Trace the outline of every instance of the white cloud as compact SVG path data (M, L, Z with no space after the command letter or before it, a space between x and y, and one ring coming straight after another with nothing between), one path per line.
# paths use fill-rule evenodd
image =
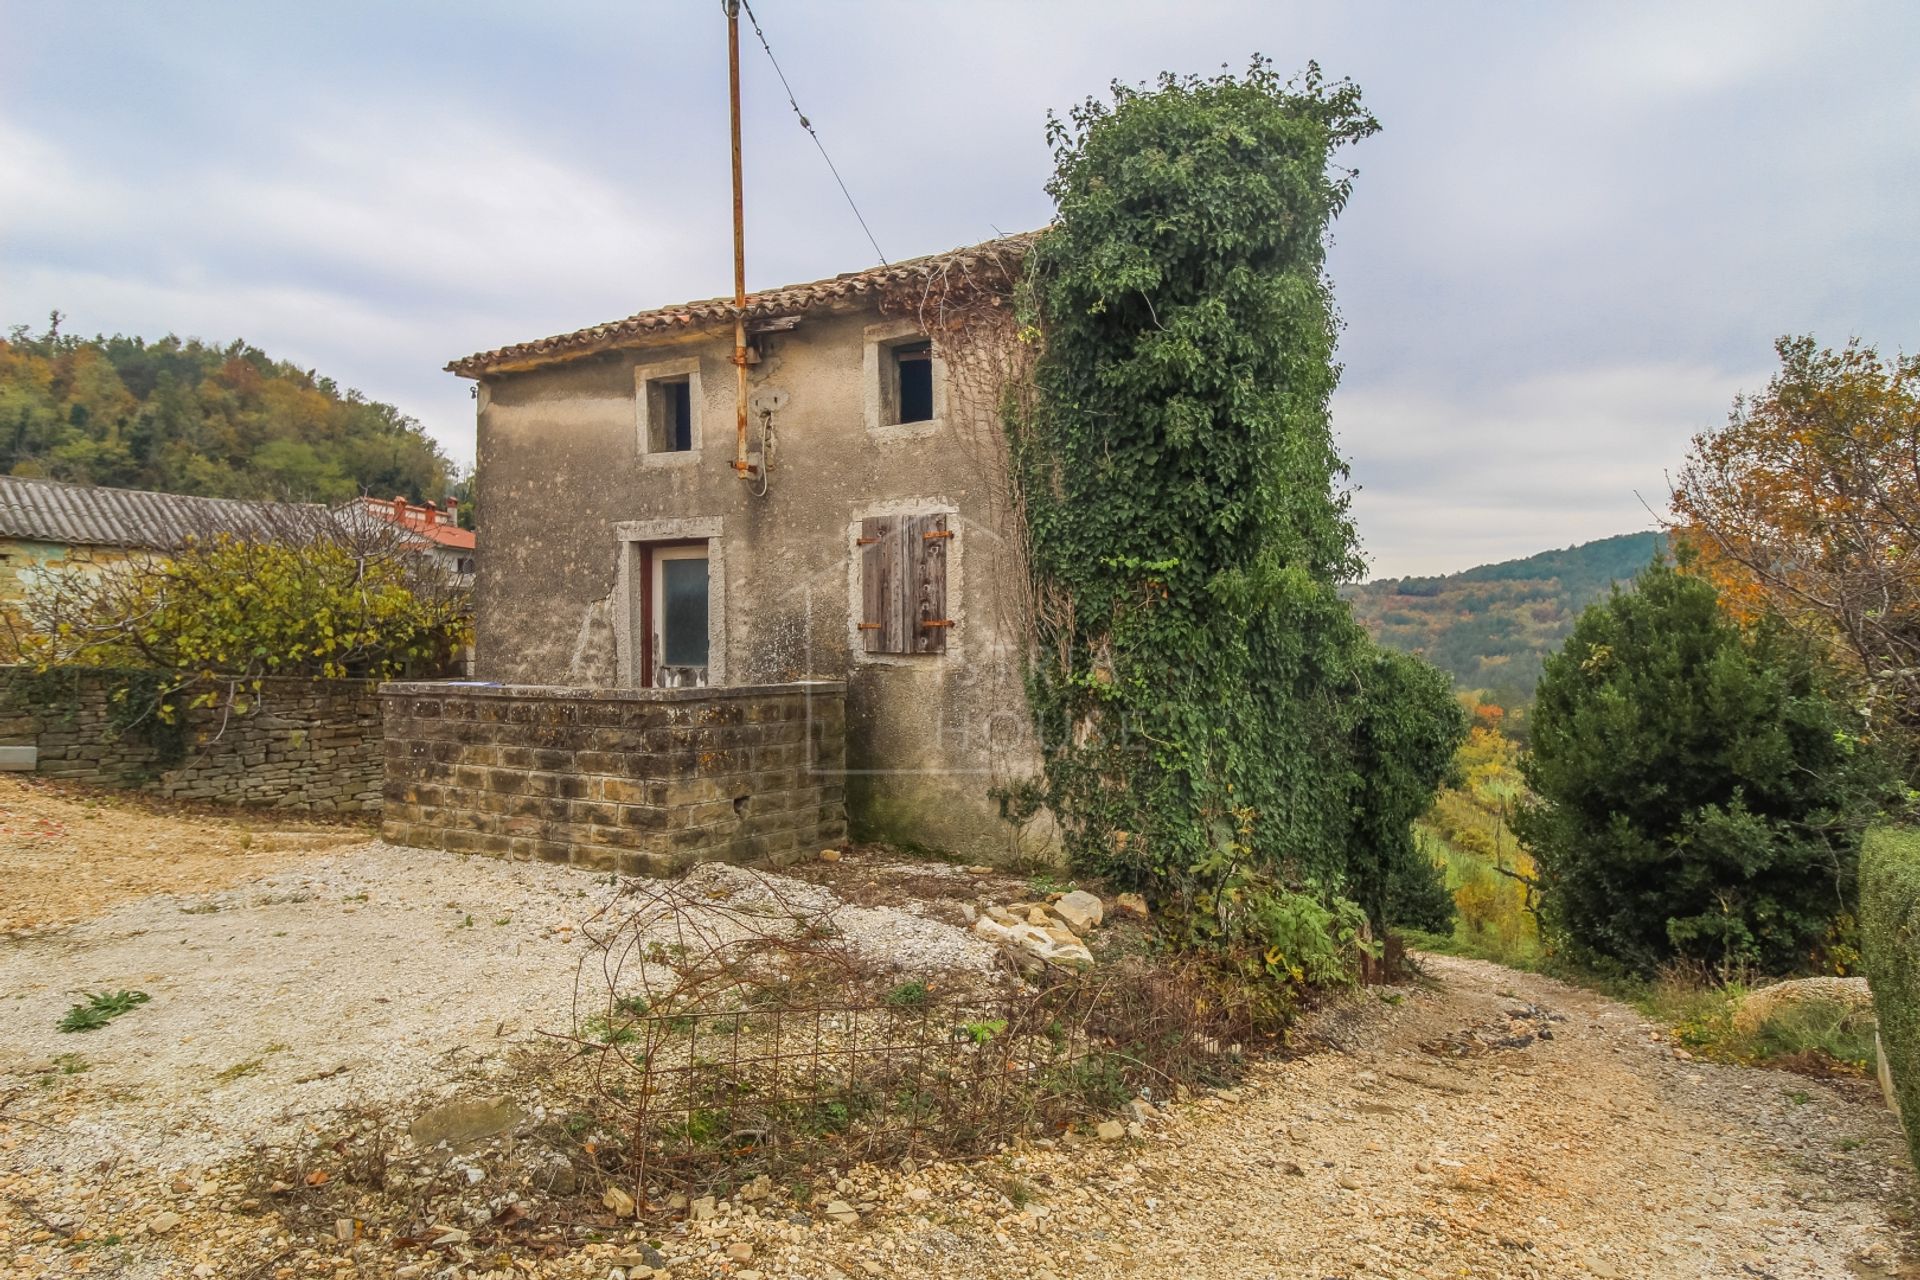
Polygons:
M337 113L299 128L273 165L217 161L156 188L86 164L53 141L0 118L0 219L9 247L0 269L8 322L33 321L58 306L75 329L189 334L217 341L242 336L276 356L309 365L416 414L457 459L472 457L466 387L437 371L446 360L469 351L611 319L662 298L656 278L686 271L688 223L661 215L616 183L570 168L482 120L394 108Z
M1364 171L1333 256L1351 374L1335 417L1356 466L1360 527L1382 573L1449 569L1642 526L1690 432L1719 421L1735 388L1760 385L1771 337L1795 330L1908 344L1914 268L1905 233L1920 150L1920 91L1906 71L1920 42L1920 8L1757 3L1345 8L1287 0L1189 2L1176 24L1146 2L911 6L848 0L764 17L785 69L889 253L902 258L1044 219L1044 112L1166 67L1205 73L1264 47L1289 71L1311 57L1360 82L1387 129L1347 157ZM589 1L560 22L531 9L483 5L455 26L402 6L356 5L273 15L231 0L100 25L73 5L22 9L0 93L0 321L35 321L59 305L77 329L245 338L416 414L458 458L472 456L468 386L438 371L449 357L724 290L729 277L721 25L711 8L635 21L631 6ZM746 85L750 281L760 286L864 266L870 251L751 40Z
M1356 485L1355 516L1376 577L1450 572L1488 561L1523 556L1545 548L1645 528L1666 505L1667 476L1683 459L1691 434L1722 422L1735 393L1764 385L1766 370L1734 372L1697 364L1675 362L1557 370L1481 388L1374 387L1341 391L1333 415L1341 445L1351 458Z
M70 233L98 234L124 228L124 192L114 183L93 175L83 174L66 152L49 139L0 117L0 236L17 244L33 233L63 225Z

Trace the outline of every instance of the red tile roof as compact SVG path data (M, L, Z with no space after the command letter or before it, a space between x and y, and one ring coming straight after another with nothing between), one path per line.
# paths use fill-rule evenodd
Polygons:
M355 505L370 517L393 524L439 545L455 549L470 550L476 546L474 531L460 528L454 523L456 506L450 500L444 510L430 503L410 504L403 496L389 500L364 496L355 500Z
M424 528L408 525L409 530L423 535L437 544L455 549L472 550L476 544L476 536L474 531L448 526L435 526Z
M749 320L787 316L833 305L856 305L895 289L920 284L957 270L994 269L985 286L1003 292L1011 289L1015 268L1041 232L1026 232L947 252L845 274L828 279L748 294L745 312ZM620 347L635 346L673 331L688 332L731 326L734 316L733 298L722 297L641 311L622 320L482 352L452 361L444 368L465 378L527 368Z

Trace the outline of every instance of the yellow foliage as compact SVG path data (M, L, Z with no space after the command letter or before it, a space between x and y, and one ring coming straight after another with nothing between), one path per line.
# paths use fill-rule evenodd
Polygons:
M97 573L48 575L23 608L30 631L20 646L24 657L40 666L81 665L197 673L202 681L230 682L275 676L388 678L408 673L440 675L451 667L472 633L466 594L450 589L403 547L369 548L323 537L300 543L246 541L226 534L190 543L167 560L129 561Z

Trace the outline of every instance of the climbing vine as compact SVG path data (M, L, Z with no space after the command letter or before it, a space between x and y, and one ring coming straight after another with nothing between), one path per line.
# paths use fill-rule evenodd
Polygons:
M984 675L977 685L989 703L981 718L993 730L982 735L991 769L990 789L1001 801L1017 856L1043 858L1050 838L1050 824L1032 821L1041 809L1029 771L1035 751L1031 738L1007 730L1027 721L1027 709L1019 695L1035 615L1034 580L1027 567L1023 496L1012 477L1008 436L1001 423L1025 418L1034 403L1033 367L1038 349L1031 333L1023 333L1017 301L1024 286L1025 260L1040 233L1008 235L971 249L941 256L925 271L914 273L881 294L882 314L909 319L930 338L943 367L946 430L930 445L959 451L992 516L990 529L969 530L969 559L996 588L985 599L993 643L977 647L969 663Z
M1121 86L1049 123L1058 219L1028 253L1020 334L1035 354L1031 400L1007 406L1008 460L1032 584L1029 700L1046 768L1027 799L1052 811L1073 863L1150 891L1177 938L1232 955L1241 966L1292 982L1321 977L1362 938L1361 910L1385 924L1388 870L1418 856L1403 829L1425 804L1465 726L1441 679L1376 651L1336 591L1363 569L1329 419L1337 322L1323 265L1326 234L1355 176L1331 163L1337 150L1377 130L1353 84L1325 82L1315 66L1289 84L1258 58L1244 76L1164 77L1152 88Z

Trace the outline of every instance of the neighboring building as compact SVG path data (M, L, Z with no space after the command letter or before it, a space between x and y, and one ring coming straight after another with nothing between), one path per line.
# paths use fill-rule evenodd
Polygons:
M449 497L441 508L431 503L411 504L403 495L386 500L363 496L349 504L347 510L363 518L391 523L420 536L426 553L451 576L469 580L475 571L476 538L474 532L458 527L458 503Z
M386 501L363 499L337 510L321 504L227 499L72 484L53 480L0 475L0 661L12 654L11 638L20 621L19 605L38 578L57 569L103 567L138 554L165 554L179 549L187 540L227 533L248 539L300 541L340 535L343 524L377 519L381 526L396 522L418 536L418 547L454 579L471 581L474 534L456 527L457 509L450 500L445 509L409 506L403 498Z
M36 579L50 571L75 567L98 567L124 560L131 554L176 551L189 538L227 532L249 537L308 535L330 525L331 517L325 506L214 498L71 484L52 480L0 475L0 615L9 630L18 620L18 605ZM11 648L1 634L0 648Z
M1018 537L1011 536L997 395L961 394L917 317L930 293L960 279L1004 302L1031 237L1011 237L965 250L752 295L747 304L752 449L772 456L765 487L737 476L733 304L727 298L651 310L601 326L469 356L447 367L478 382L478 484L486 506L490 552L476 582L477 676L506 683L599 687L761 684L809 677L847 680L848 812L856 833L1003 861L1027 851L1001 814L996 789L1032 775L1038 761L1023 686L1025 576Z

